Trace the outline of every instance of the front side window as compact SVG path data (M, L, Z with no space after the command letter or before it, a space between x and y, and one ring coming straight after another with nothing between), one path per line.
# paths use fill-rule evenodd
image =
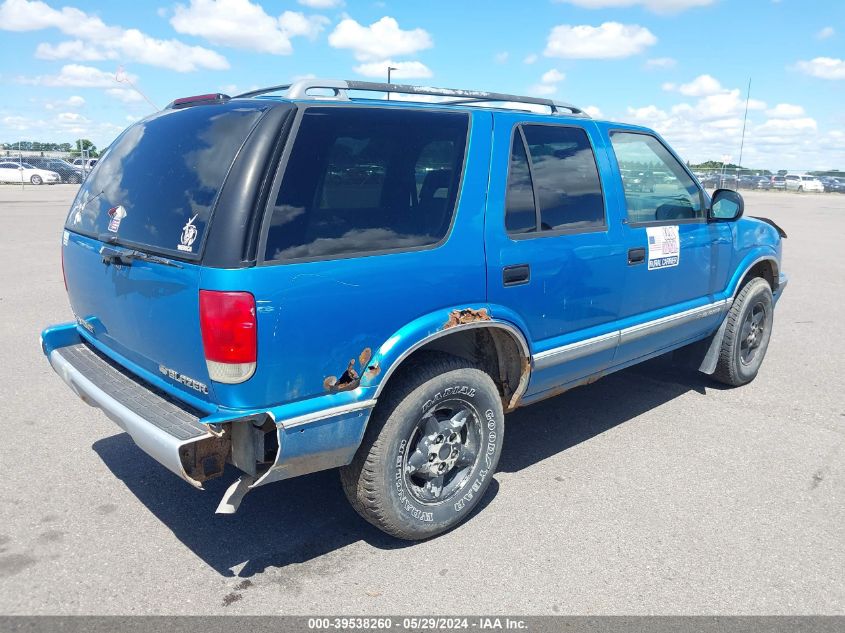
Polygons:
M506 230L511 234L538 232L601 230L606 226L603 196L595 158L586 132L582 128L550 125L522 125L515 132L512 146L510 170L506 198Z
M310 107L304 112L272 210L264 252L265 260L286 261L418 248L438 243L448 232L456 203L463 165L469 118L465 113L379 108Z
M640 223L695 220L703 218L703 202L701 192L692 178L662 143L652 136L640 133L614 132L610 136L621 174L627 208L628 222Z

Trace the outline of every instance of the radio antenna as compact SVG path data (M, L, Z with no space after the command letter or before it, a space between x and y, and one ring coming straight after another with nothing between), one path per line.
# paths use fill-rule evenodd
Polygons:
M746 100L745 111L743 122L741 141L738 166L740 170L742 167L742 160L744 145L744 137L745 137L748 109L750 99L751 77L749 77Z

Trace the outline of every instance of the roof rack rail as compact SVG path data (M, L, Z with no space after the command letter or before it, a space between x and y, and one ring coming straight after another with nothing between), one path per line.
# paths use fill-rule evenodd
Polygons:
M570 115L589 118L588 114L574 105L549 99L476 90L441 88L436 87L351 80L317 79L310 78L299 80L289 84L285 84L254 90L237 95L235 98L253 97L274 92L286 91L289 99L331 99L345 101L350 100L348 90L430 96L451 97L455 100L441 102L449 105L502 102L547 106L554 115L564 110ZM330 90L332 95L311 95L307 93L314 89Z

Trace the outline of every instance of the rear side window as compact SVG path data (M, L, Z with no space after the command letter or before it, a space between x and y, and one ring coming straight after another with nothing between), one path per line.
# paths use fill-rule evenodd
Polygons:
M83 184L67 219L66 228L103 240L115 238L117 242L190 258L198 253L216 199L235 156L265 108L236 106L231 104L192 107L179 110L164 110L128 128L114 142Z
M604 204L599 176L594 154L586 132L582 128L550 125L522 125L515 131L511 154L511 161L506 199L506 229L511 234L551 231L580 231L601 230L606 227Z
M265 260L284 261L345 256L425 247L440 242L448 232L456 204L464 159L469 117L463 113L377 108L310 107L304 112L272 210L264 251Z
M703 218L703 199L699 187L681 164L657 138L644 133L612 132L611 141L621 174L627 209L628 220L632 223L673 222L688 220L698 220Z

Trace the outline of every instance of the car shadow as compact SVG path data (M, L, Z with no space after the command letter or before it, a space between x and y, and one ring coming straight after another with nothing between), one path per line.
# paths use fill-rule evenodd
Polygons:
M222 576L250 577L271 568L281 568L313 560L361 540L384 551L414 545L388 536L359 517L345 499L336 470L325 471L272 484L250 492L235 515L214 515L215 507L238 471L230 467L221 478L206 482L206 491L196 491L139 450L124 432L95 442L93 448L108 468L189 549ZM696 372L670 367L658 359L507 415L504 451L499 464L499 471L518 472L692 390L702 391L712 383ZM494 480L473 515L483 510L497 495L499 483ZM518 432L531 424L530 432Z
M576 388L559 395L518 410L507 416L504 449L498 467L498 471L517 472L600 434L691 391L706 394L706 389L718 389L722 387L696 370L674 364L669 356L662 356L605 377L589 385Z

